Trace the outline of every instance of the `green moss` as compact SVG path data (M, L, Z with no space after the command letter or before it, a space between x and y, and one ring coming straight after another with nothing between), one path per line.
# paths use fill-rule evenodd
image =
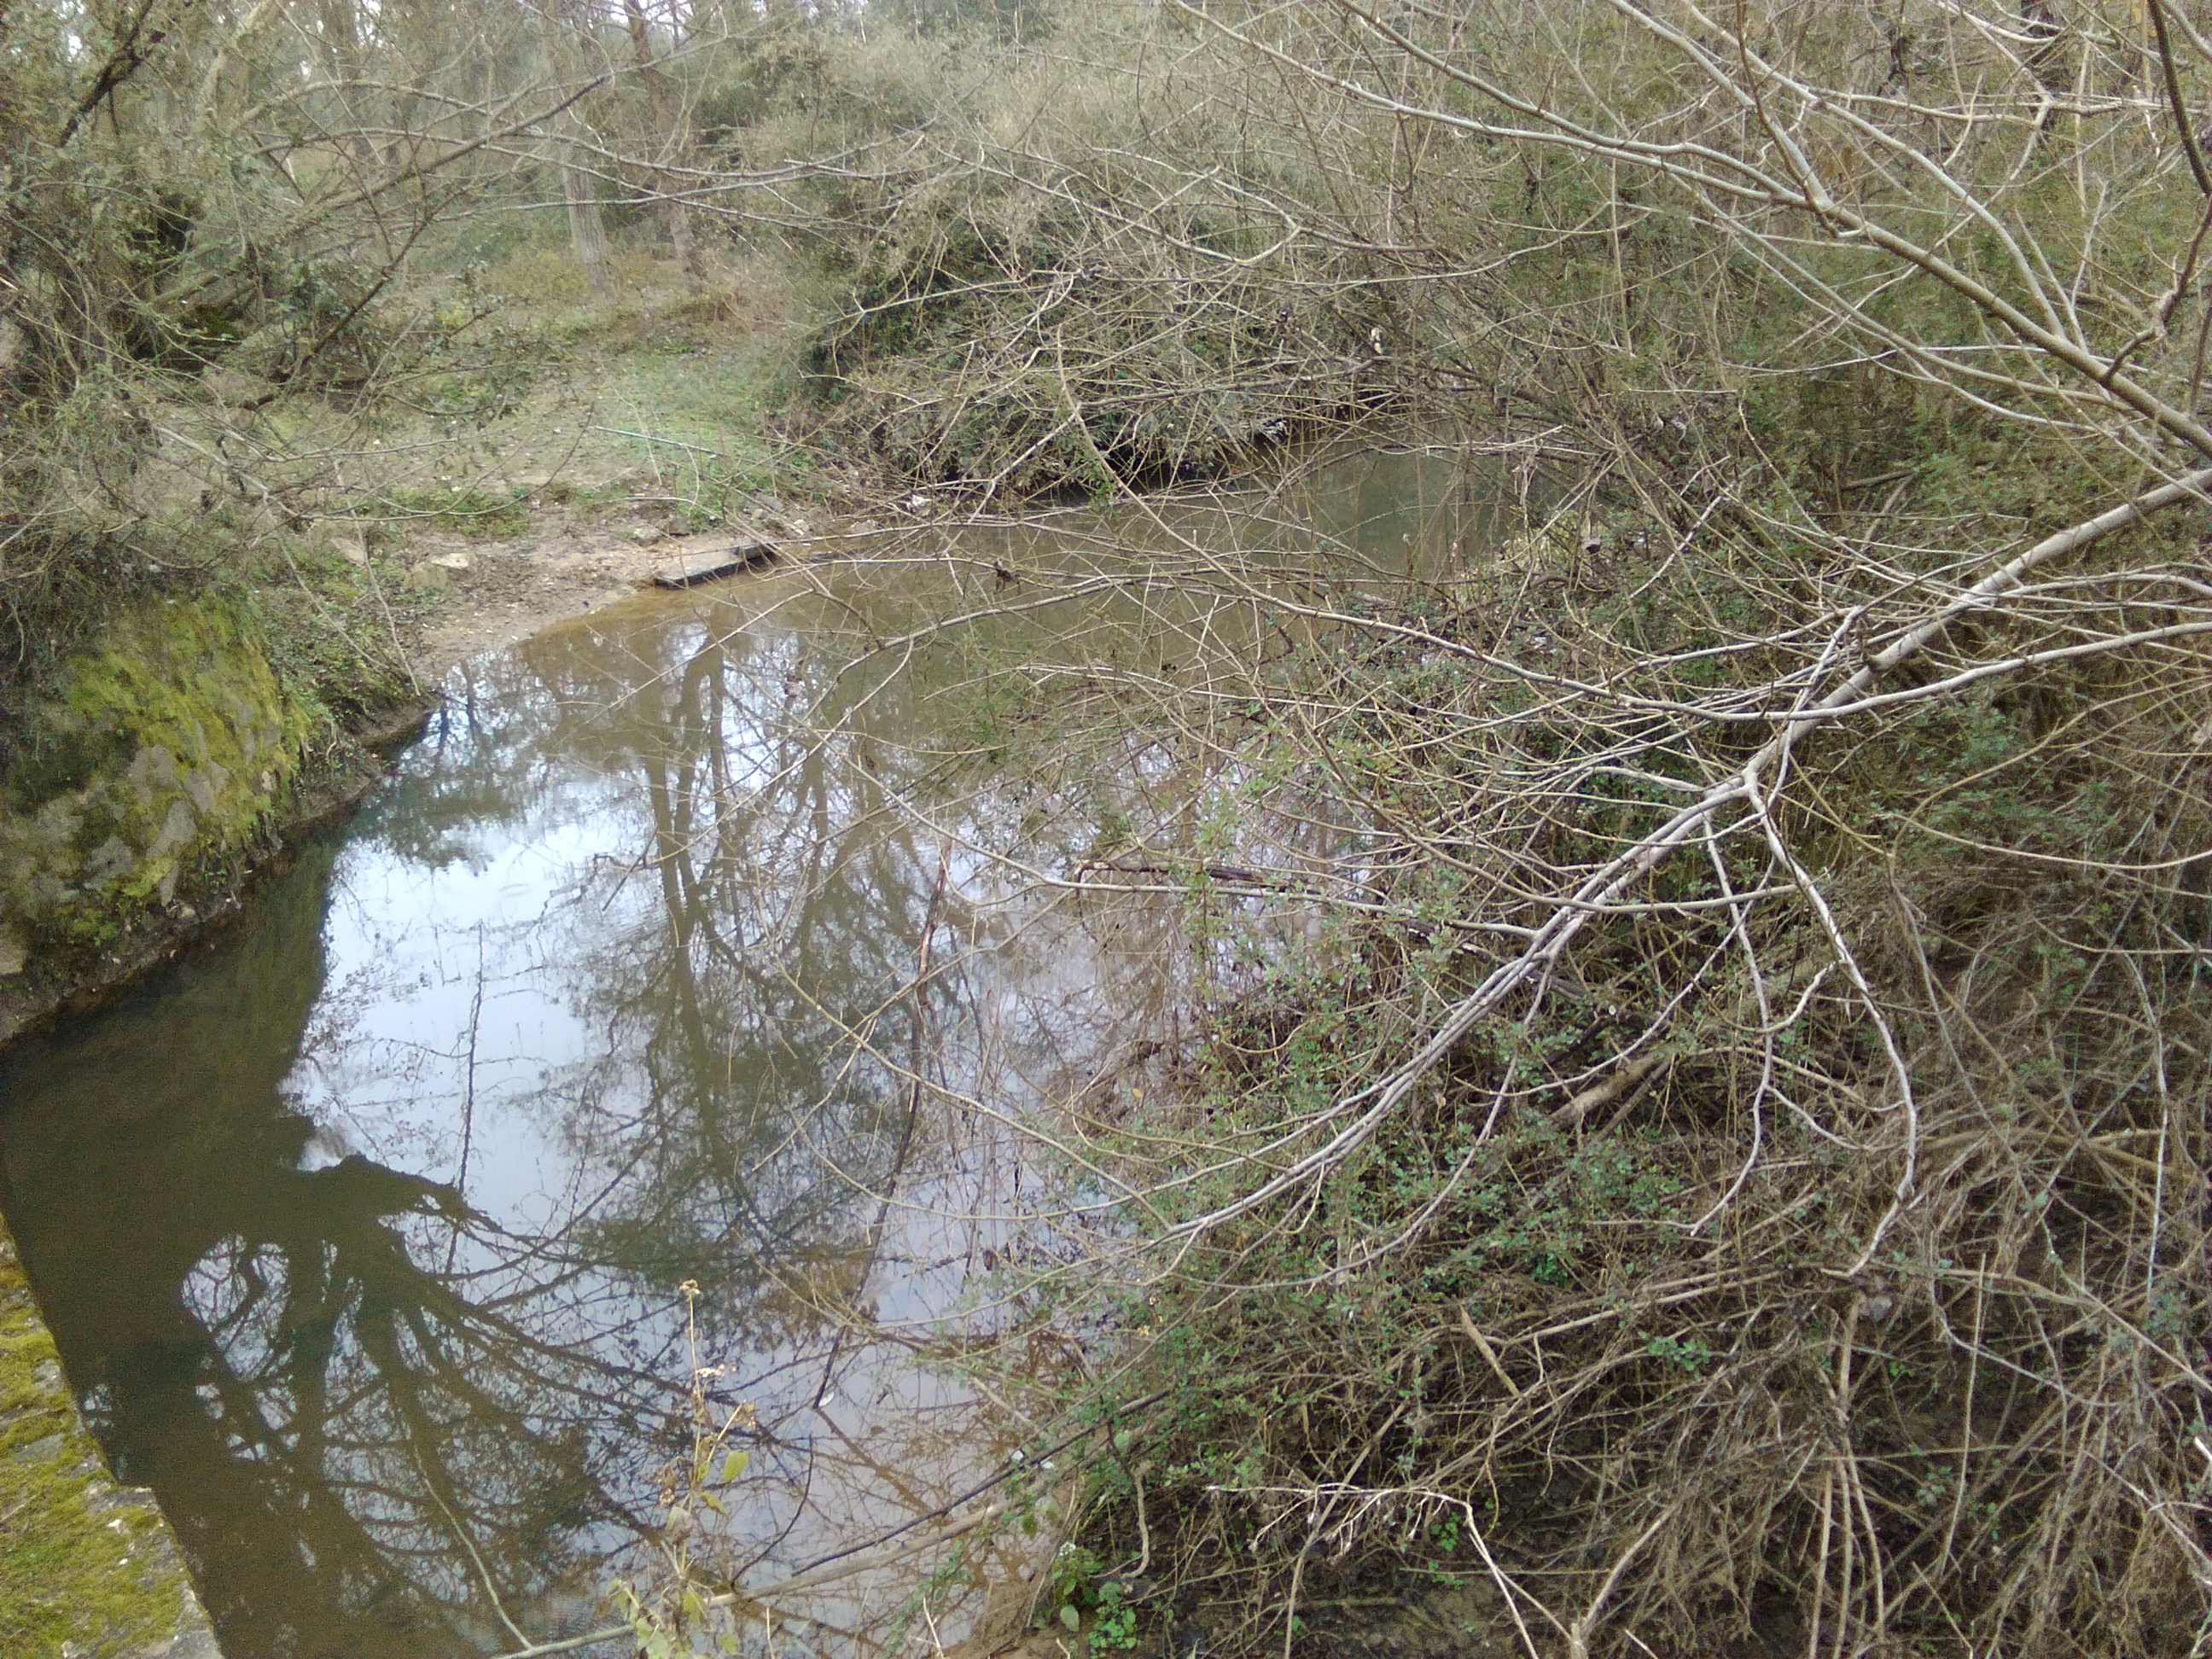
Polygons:
M173 1541L151 1502L115 1487L68 1394L58 1356L22 1275L12 1243L0 1231L0 1653L37 1659L70 1651L90 1656L127 1654L167 1638L200 1618Z
M212 598L153 605L116 622L95 646L67 665L57 694L37 707L0 816L0 922L27 939L63 947L102 943L140 910L172 901L198 872L216 866L257 836L295 779L318 711L285 690L240 606Z

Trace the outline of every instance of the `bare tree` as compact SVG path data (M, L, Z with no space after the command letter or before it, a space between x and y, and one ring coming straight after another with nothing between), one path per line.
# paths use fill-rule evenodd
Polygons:
M650 28L641 0L623 0L624 17L635 69L646 92L652 125L655 161L664 163L682 158L684 117L673 105L665 75L653 57ZM661 213L677 262L688 276L696 279L700 273L686 206L680 195L668 194L661 204ZM671 175L661 172L656 175L661 189L667 192L676 182Z

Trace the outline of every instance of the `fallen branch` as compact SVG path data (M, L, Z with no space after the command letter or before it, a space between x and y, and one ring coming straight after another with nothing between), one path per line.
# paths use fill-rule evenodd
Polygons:
M1859 705L1875 680L1922 653L1963 615L1986 610L2038 568L2185 500L2205 500L2212 487L2212 467L2197 470L2039 542L1966 590L1867 661L1820 701L1781 716L1782 730L1734 774L1602 866L1564 898L1521 952L1494 969L1476 988L1453 1006L1416 1053L1379 1081L1339 1101L1326 1117L1335 1117L1371 1098L1372 1104L1325 1143L1239 1198L1170 1228L1167 1237L1187 1241L1327 1175L1367 1140L1477 1024L1523 984L1552 968L1592 917L1658 867L1678 847L1701 836L1715 816L1733 803L1755 799L1762 775L1784 758L1801 734L1831 721L1837 711Z

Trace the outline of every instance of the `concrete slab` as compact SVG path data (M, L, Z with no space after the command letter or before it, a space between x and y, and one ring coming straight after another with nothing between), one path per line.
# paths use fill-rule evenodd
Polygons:
M681 588L733 574L775 556L777 544L767 537L746 532L734 537L724 537L686 552L685 556L656 569L652 579L656 586Z

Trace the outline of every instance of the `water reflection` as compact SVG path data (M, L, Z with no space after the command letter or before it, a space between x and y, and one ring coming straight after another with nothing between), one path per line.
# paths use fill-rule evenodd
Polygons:
M931 1335L992 1324L979 1279L1012 1238L1052 1246L1053 1160L1023 1155L1009 1123L1101 1097L1133 1058L1170 1048L1194 946L1177 932L1186 893L1144 875L1220 844L1286 875L1284 895L1358 878L1358 810L1316 788L1279 823L1236 816L1248 677L1296 642L1250 574L1210 548L1321 549L1312 580L1411 583L1480 517L1474 484L1399 465L1338 480L1302 515L1255 496L1147 521L1155 545L1133 584L1120 526L1068 519L960 538L921 536L871 568L767 578L723 596L621 605L474 665L379 799L342 836L303 846L221 940L102 1016L0 1059L6 1210L74 1379L123 1478L152 1486L183 1536L228 1650L238 1659L479 1654L594 1625L598 1591L659 1522L658 1470L685 1438L683 1285L691 1283L718 1397L757 1407L759 1428L720 1549L735 1575L794 1568L933 1508L999 1457L1000 1429L915 1351ZM914 1583L911 1571L848 1581L811 1607L810 1644L866 1653ZM1205 937L1214 983L1280 910L1303 929L1302 900L1224 901ZM1125 689L1205 678L1193 722L1164 733L1112 716ZM1000 757L1006 721L1056 710L1048 769ZM933 641L921 618L1003 611ZM1084 870L1124 882L1118 896L1066 890Z
M583 1619L610 1564L657 1522L656 1469L682 1434L682 1283L696 1281L705 1356L729 1368L714 1388L760 1410L753 1462L732 1508L732 1564L797 1565L939 1501L992 1450L961 1389L914 1360L910 1339L950 1310L1026 1203L1000 1114L1066 1094L1144 1030L1160 999L1127 994L1163 935L1107 912L1057 920L978 851L1008 793L922 798L942 703L926 665L836 674L822 650L822 612L899 602L865 589L822 594L797 580L750 589L746 605L673 601L602 614L479 665L348 837L307 846L225 939L126 1005L4 1062L8 1210L80 1391L125 1479L151 1485L180 1528L227 1645L240 1656L464 1653L508 1644L491 1595L536 1637ZM855 1635L879 1608L859 1582L813 1612Z

